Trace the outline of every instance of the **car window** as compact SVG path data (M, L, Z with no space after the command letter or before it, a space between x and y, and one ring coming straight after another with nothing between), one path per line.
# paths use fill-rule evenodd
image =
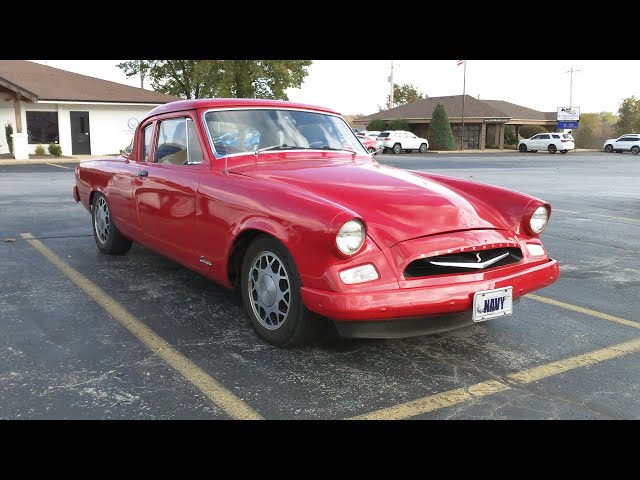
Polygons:
M154 163L178 165L190 165L202 163L203 159L202 149L196 133L194 124L192 118L175 118L161 121L159 125L158 134L154 158Z
M543 134L538 137L541 139L550 139L550 135L548 134Z
M536 140L541 138L541 137L539 134L534 136L530 139L532 140Z
M386 138L390 136L390 132L381 132L378 136L378 138Z
M562 137L565 139L573 140L573 138L571 134L562 134Z
M151 145L153 132L153 124L149 124L144 130L143 136L144 140L143 147L143 161L148 162L151 149Z
M552 137L556 139L560 139L561 138L560 135L552 134Z

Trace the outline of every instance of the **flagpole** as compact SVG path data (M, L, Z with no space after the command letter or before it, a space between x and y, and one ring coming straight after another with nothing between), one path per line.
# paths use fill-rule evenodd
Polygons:
M461 144L460 148L461 152L463 150L464 134L464 116L465 104L466 82L466 66L467 62L465 59L464 62L463 85L462 113L461 137Z

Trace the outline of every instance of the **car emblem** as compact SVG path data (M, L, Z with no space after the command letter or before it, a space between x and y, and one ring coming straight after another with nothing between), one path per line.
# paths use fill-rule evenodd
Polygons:
M476 254L477 261L478 263L482 261L482 260L479 253Z

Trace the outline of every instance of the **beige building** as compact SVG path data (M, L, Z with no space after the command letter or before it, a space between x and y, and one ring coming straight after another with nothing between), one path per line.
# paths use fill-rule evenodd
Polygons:
M513 125L517 134L522 125L541 125L550 130L554 130L557 125L557 112L542 112L501 100L480 100L469 95L464 96L464 132L461 136L463 106L463 95L454 96L434 97L419 100L415 102L354 119L353 123L355 128L365 128L373 119L381 119L388 122L398 119L403 119L407 121L412 132L421 137L426 138L434 109L438 103L443 104L451 124L457 148L460 148L461 137L464 139L464 149L484 149L491 145L502 149L504 145L504 133L505 125Z

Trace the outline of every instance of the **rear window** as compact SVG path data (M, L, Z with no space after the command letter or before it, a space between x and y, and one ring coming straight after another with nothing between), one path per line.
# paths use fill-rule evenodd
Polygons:
M390 132L382 132L378 135L379 139L380 137L385 138L389 137L390 136Z
M566 139L573 140L573 138L571 134L564 134L563 133L562 138Z

